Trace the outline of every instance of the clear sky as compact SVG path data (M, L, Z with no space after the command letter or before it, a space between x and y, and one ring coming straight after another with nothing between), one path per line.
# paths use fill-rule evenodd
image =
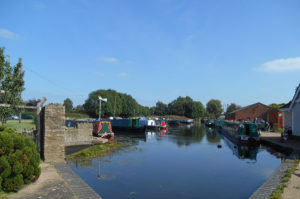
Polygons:
M25 90L23 94L24 100L46 96L49 102L62 103L65 98L70 97L75 105L83 104L90 92L99 89L112 89L132 95L141 105L152 106L159 100L168 103L180 96L188 96L205 104L212 98L221 100L223 105L233 102L243 106L258 102L267 104L288 102L293 96L296 87L300 82L300 1L282 0L230 0L208 1L192 0L52 0L47 1L29 0L0 0L0 46L4 46L14 64L22 56L25 73Z

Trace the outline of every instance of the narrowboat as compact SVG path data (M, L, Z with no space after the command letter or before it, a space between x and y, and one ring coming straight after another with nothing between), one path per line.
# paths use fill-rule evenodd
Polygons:
M140 124L140 120L138 119L112 119L114 120L110 120L112 126L112 130L115 132L139 132L144 133L146 129L146 126L142 124Z
M163 120L161 120L160 123L160 129L164 131L167 131L168 129L168 127L165 121Z
M247 144L258 144L259 142L259 135L257 127L255 124L248 122L233 122L222 120L217 122L216 123L216 128L227 137L232 141L236 143Z
M181 121L179 120L173 119L175 120L168 120L167 122L169 126L177 126L175 127L181 126Z
M209 119L205 121L205 125L208 127L214 127L215 125L213 120L212 120Z
M145 126L146 127L146 131L147 130L159 131L160 127L161 126L155 123L157 122L153 119L149 119L142 117L140 118L139 119L139 123L141 126Z
M94 136L103 138L108 139L114 139L114 134L112 130L112 126L110 122L108 121L97 121L93 123L93 134Z

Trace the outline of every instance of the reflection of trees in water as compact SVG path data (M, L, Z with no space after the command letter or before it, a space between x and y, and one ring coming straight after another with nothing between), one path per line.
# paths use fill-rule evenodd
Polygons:
M206 128L206 137L208 142L213 143L219 143L221 139L220 138L219 134L214 130L216 129L210 128Z
M188 128L182 128L174 129L170 129L170 133L174 135L176 135L171 137L171 140L176 142L178 146L188 146L194 143L198 143L202 141L203 137L204 137L205 131L201 126L195 125Z

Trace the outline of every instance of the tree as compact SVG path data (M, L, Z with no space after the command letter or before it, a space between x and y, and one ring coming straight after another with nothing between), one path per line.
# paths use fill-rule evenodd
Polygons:
M206 110L209 115L209 117L216 118L217 118L221 115L223 111L221 103L221 101L216 99L211 99L206 105Z
M286 104L283 103L279 104L273 103L268 106L274 109L279 109Z
M205 112L205 110L201 102L193 101L193 99L191 97L187 96L185 98L183 97L179 97L175 100L168 104L168 112L174 115L186 116L187 117L192 118L196 118L203 117Z
M27 101L25 101L25 105L28 106L37 106L37 104L42 100L40 99L30 99Z
M9 59L5 58L4 52L4 48L0 48L0 84L1 82L0 90L4 90L6 92L1 94L0 95L0 103L3 104L9 104L14 106L19 105L23 103L21 96L21 95L24 90L24 72L22 69L22 59L20 58L18 62L15 66L11 67ZM8 117L9 116L13 113L18 113L22 110L18 109L14 109L5 107L0 107L0 119L2 123L5 123Z
M66 98L64 101L63 105L65 106L65 111L68 112L72 111L73 107L73 103L71 99L70 98Z
M242 107L234 103L232 103L227 107L225 115L226 114L231 113L232 112L241 108Z
M84 109L83 105L78 105L73 109L77 112L80 113L84 113Z
M168 113L168 106L162 102L160 101L159 101L156 103L155 112L154 111L155 115L164 116L162 115L167 115Z
M130 95L122 93L116 92L115 90L109 89L107 90L97 90L90 93L88 98L85 102L83 106L85 111L90 117L97 118L99 117L99 101L98 97L99 95L103 98L107 98L107 102L103 102L101 105L101 117L103 118L112 116L131 117L135 115L136 116L146 116L150 114L150 109L147 107L142 106L136 102L136 100Z

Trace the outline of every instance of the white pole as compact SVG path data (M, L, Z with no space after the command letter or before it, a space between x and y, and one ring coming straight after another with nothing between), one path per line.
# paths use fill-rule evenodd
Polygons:
M99 121L101 121L101 99L99 99L100 103L99 101Z

